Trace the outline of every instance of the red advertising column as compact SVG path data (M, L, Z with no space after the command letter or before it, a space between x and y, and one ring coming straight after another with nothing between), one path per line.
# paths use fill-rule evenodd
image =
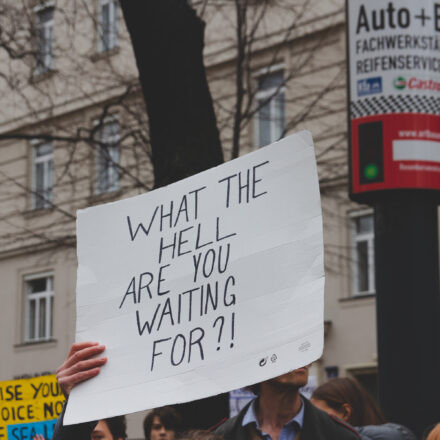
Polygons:
M437 208L440 192L440 2L429 0L346 0L347 30L350 195L355 202L371 204L375 210L375 246L378 340L379 399L388 420L410 426L419 436L427 425L440 420L440 309Z

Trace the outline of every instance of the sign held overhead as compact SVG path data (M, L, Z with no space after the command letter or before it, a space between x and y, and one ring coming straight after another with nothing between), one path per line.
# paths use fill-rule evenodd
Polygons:
M77 223L78 248L77 315L77 341L98 341L106 346L107 363L97 377L72 389L64 419L65 424L78 423L211 396L274 377L310 363L321 356L323 343L323 293L324 285L322 219L318 180L312 139L309 132L301 132L250 154L163 188L132 198L79 211Z

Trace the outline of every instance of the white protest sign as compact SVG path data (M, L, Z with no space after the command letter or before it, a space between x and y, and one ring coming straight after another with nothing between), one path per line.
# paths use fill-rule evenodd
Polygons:
M321 356L323 345L323 298L324 284L322 219L319 190L313 143L309 132L301 132L250 154L163 188L135 197L79 211L77 225L78 248L77 313L77 341L98 341L106 346L108 361L98 376L75 387L70 396L64 420L65 424L84 422L214 395L274 377L310 363Z

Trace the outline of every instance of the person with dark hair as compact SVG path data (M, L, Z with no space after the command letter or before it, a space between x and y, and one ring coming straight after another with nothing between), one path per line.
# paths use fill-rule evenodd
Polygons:
M171 406L164 406L164 407L153 409L145 418L143 424L145 439L148 440L175 440L176 436L183 430L183 420L179 413Z
M125 416L118 416L110 418L104 419L94 422L96 425L87 440L124 440L127 438L126 429L126 420ZM73 439L75 434L72 436L72 432L67 437L68 431L60 426L57 426L52 440L59 438L66 438ZM46 440L43 435L38 434L33 437L33 440Z
M410 430L404 426L392 423L386 423L386 420L381 411L367 391L363 388L359 382L354 379L348 378L334 378L316 388L311 397L311 402L318 408L354 426L357 431L363 440L416 440L416 438Z
M58 420L57 424L54 430L54 434L51 440L124 440L127 438L126 429L126 420L125 416L118 416L97 421L89 422L66 426L62 424L64 413L64 409L62 414ZM34 440L45 440L42 438L34 438Z
M367 391L356 380L349 378L334 378L316 388L311 397L312 403L319 408L344 420L354 426L377 425L384 424L386 420L381 411Z
M252 401L235 417L228 420L217 429L216 433L220 435L226 440L293 440L299 438L303 440L355 440L361 438L353 428L337 418L331 416L315 407L304 397L300 395L299 389L307 384L309 365L260 383L256 386L248 387L259 396Z
M91 434L91 440L125 440L127 436L126 431L126 421L125 416L117 416L115 417L99 420L96 426Z

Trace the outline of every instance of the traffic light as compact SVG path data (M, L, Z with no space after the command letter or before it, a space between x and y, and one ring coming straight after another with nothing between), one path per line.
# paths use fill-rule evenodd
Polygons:
M358 127L359 161L359 183L364 184L375 183L384 181L384 170L383 147L383 132L382 121L376 121L360 124Z

